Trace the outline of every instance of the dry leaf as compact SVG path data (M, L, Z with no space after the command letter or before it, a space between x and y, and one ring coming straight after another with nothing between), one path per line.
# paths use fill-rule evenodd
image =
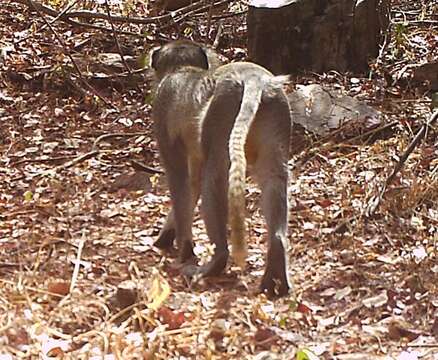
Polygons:
M59 295L62 297L68 295L70 291L70 282L59 280L61 281L52 281L48 283L47 288L48 292Z
M148 293L148 302L149 300L148 308L153 310L157 310L166 300L170 294L171 290L169 285L167 281L157 272L159 271L154 271L152 282L151 286Z

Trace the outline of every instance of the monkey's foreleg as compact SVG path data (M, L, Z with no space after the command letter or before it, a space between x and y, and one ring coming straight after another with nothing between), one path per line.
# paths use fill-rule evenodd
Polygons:
M158 134L158 144L160 149L160 153L166 172L171 195L172 205L172 209L169 215L167 224L171 223L173 217L175 228L175 235L179 252L179 260L183 263L194 258L193 250L192 235L193 207L192 202L193 197L186 149L181 139L176 139L171 143L165 135ZM170 225L167 231L171 231Z
M174 240L176 235L175 226L174 210L173 205L170 211L167 216L165 223L162 228L154 245L161 249L169 249L173 247ZM201 159L194 157L190 162L190 177L192 196L192 212L196 207L200 195Z
M175 228L174 211L172 207L168 214L165 222L159 234L157 239L154 244L157 247L161 249L169 249L173 247L174 240L176 235Z
M202 184L202 211L207 233L211 242L215 245L214 253L210 261L206 264L199 268L197 272L205 276L216 276L223 272L226 266L229 254L226 237L227 235L227 228L228 206L227 200L228 182L228 157L226 151L226 147L220 151L216 152L216 156L210 156L205 163Z

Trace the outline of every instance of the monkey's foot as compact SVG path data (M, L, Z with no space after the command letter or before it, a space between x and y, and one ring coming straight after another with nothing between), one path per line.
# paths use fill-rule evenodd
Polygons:
M285 268L276 264L274 265L268 265L262 279L260 286L260 291L266 293L270 297L280 297L289 294L290 286L287 274Z
M213 276L217 276L221 274L224 270L226 266L229 255L228 251L225 252L215 253L212 258L208 263L201 266L196 266L192 264L189 264L182 269L182 273L186 276L192 278L208 277Z
M157 240L155 241L154 246L155 246L161 249L169 249L173 247L173 245L175 237L175 229L169 229L165 230L163 229L160 233Z

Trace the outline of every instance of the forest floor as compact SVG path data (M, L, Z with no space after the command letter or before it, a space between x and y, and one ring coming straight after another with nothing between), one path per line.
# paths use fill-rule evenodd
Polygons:
M190 285L172 265L175 259L152 246L171 204L164 175L160 174L157 148L150 119L152 81L148 72L134 70L131 75L118 55L120 48L130 69L138 69L138 56L179 33L199 41L213 43L221 19L223 30L219 38L219 51L230 60L245 58L245 9L238 2L209 19L205 13L174 17L175 24L153 18L149 24L115 24L116 29L131 33L117 34L118 47L109 22L79 14L80 25L28 7L25 1L4 1L0 4L0 247L0 359L303 359L399 359L438 359L438 173L437 126L432 126L405 162L372 216L366 216L365 208L377 194L417 132L431 116L431 93L426 84L414 83L412 76L417 65L438 60L437 2L393 1L392 22L386 46L375 63L373 73L359 77L332 72L297 77L297 83L326 83L367 102L381 113L382 125L394 123L385 130L353 137L298 135L293 141L304 141L305 146L291 157L290 269L295 291L281 299L269 299L257 291L266 255L265 226L258 204L259 190L250 183L248 189L249 258L245 272L231 265L225 275ZM154 4L133 0L110 5L111 13L149 18L157 15ZM195 252L204 262L212 252L198 212L194 224ZM85 9L106 14L105 2L68 2L76 10ZM44 4L60 13L67 1L49 0Z

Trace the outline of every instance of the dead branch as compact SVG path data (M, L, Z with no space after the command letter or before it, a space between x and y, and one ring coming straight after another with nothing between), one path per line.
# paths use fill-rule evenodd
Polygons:
M50 22L52 23L59 19L73 26L88 28L100 31L107 32L112 32L112 29L97 25L88 23L85 23L73 20L67 17L67 13L63 15L63 11L59 13L51 8L35 2L35 6L41 11L55 18ZM131 36L140 38L144 38L142 34L121 30L116 30L114 31L118 34ZM11 1L23 4L29 6L29 0L11 0ZM67 5L66 9L70 8Z
M415 25L424 25L428 26L433 25L438 25L438 20L411 20L409 21L396 21L392 22L392 24L397 25L402 25L406 26Z
M147 132L135 132L131 133L112 133L104 134L98 137L94 142L92 147L93 151L98 151L97 145L101 141L116 137L129 137L142 136L149 135L149 133Z
M189 11L183 13L178 17L175 15L173 18L173 23L178 23L185 19L186 18L196 13L206 11L212 8L218 7L230 2L230 0L223 0L221 1L215 2L211 5L200 6L199 8L196 8ZM181 8L184 9L186 8Z
M104 134L100 136L94 141L93 146L93 150L98 151L98 145L101 141L116 137L129 137L149 135L149 133L145 132L135 132L133 133L114 133ZM143 164L135 160L131 159L130 161L133 168L137 170L146 172L152 174L163 174L163 171L154 168Z
M114 150L99 150L96 145L102 140L114 137L126 137L147 135L150 133L142 132L136 132L134 133L117 133L105 134L98 137L93 144L92 150L84 154L74 157L74 159L66 163L30 176L30 178L33 178L47 175L61 170L65 170L74 166L82 162L98 155L98 154L111 152ZM146 172L153 174L160 174L164 173L161 170L150 167L140 163L134 160L131 160L131 164L134 168L138 168ZM15 165L19 163L24 163L28 161L33 162L43 162L63 159L68 157L64 157L60 158L42 159L29 160L16 162ZM12 181L17 181L27 178L23 175L16 178L12 179Z
M42 12L37 8L37 4L32 0L27 0L34 9L38 14L53 34L63 48L65 53L69 58L73 65L79 77L84 85L96 96L100 99L108 106L115 108L115 106L113 105L102 96L98 93L99 92L87 82L83 76L77 64L65 45L63 40L54 29L52 26L44 16Z
M397 174L402 168L407 159L412 152L425 136L427 131L434 123L438 118L438 110L436 110L430 117L428 121L423 125L414 138L408 147L400 158L393 171L386 181L386 185L389 185L394 179Z
M142 171L146 172L150 174L163 174L165 173L161 170L154 168L150 167L139 162L133 159L130 160L130 161L133 168L138 171Z
M44 176L57 171L60 170L64 170L69 168L98 154L105 151L99 150L95 151L91 151L82 155L81 155L66 163L55 167L55 168L43 171L39 173L33 174L28 177L33 178L41 176ZM12 179L12 181L18 181L26 178L27 176L23 175L16 178Z
M113 32L112 29L97 25L93 24L85 23L77 21L71 20L62 20L69 24L74 26L88 28L100 31L107 32ZM145 37L141 34L123 30L119 30L117 29L116 28L115 33L122 35L132 36L134 37L143 39Z
M110 7L108 3L108 0L105 0L105 5L109 22L111 26L113 36L115 44L117 48L117 50L121 58L123 64L129 74L129 78L133 75L130 67L126 61L123 55L117 35L116 30L114 24L112 20L112 16L110 11ZM136 87L139 92L141 92L141 90L138 84L136 84Z
M127 63L125 59L121 50L120 46L115 30L114 23L113 23L109 5L107 0L105 0L105 5L107 13L109 23L110 23L113 34L114 41L117 48L117 50L121 58L123 64L126 69L130 75L132 75L130 66Z
M410 347L415 348L438 348L438 343L427 343L423 344L406 344Z
M432 114L427 122L423 124L423 125L402 155L397 163L394 168L391 174L389 175L381 189L376 196L374 196L369 200L365 210L365 215L369 216L373 215L379 206L386 192L388 186L392 183L396 176L400 171L403 167L407 159L412 152L417 146L425 136L428 129L431 128L434 123L438 118L438 110L435 110Z
M57 16L50 21L50 24L56 23L55 22L72 8L78 1L79 0L74 0L65 6L65 8L60 12L59 12L58 16ZM23 42L32 37L33 35L34 37L34 33L33 33L28 36L16 42L18 43ZM42 32L41 31L46 28L46 27L45 23L38 31Z
M133 75L144 73L147 73L150 69L147 67L142 68L133 70L132 69L130 73L126 71L124 72L112 74L105 75L105 77L103 77L107 79L122 78L127 77ZM99 74L100 75L91 74L90 77L93 78L102 78L103 76ZM147 78L149 81L152 76L148 77L150 78Z
M82 254L82 253L86 239L85 237L85 233L83 233L77 249L76 260L73 271L70 284L70 288L69 292L71 293L73 290L76 284L79 273Z
M194 12L208 9L211 5L204 6L205 0L199 1L167 14L148 18L117 16L111 16L111 19L115 22L134 24L143 24L143 25L155 23L161 23L171 21L177 17L185 14ZM69 20L72 18L81 18L89 20L94 19L101 19L109 21L110 19L107 14L84 10L68 12L60 16L59 12L45 5L38 3L34 3L33 0L11 0L14 2L20 3L34 8L51 16L58 17L64 21ZM229 2L231 0L227 0L218 2L221 4ZM212 5L217 7L217 4Z
M423 125L402 155L380 190L377 195L371 197L366 205L364 210L361 214L357 214L341 221L334 229L334 233L344 232L358 220L363 217L370 217L376 212L386 192L387 188L401 169L409 156L415 148L425 136L426 132L434 123L438 118L438 110L435 110L427 122L423 124Z
M55 168L55 170L64 170L74 166L99 154L101 152L99 151L94 150L89 152L88 152L66 163ZM53 170L48 170L51 171Z
M238 11L240 12L222 14L218 15L214 15L212 16L212 20L217 20L229 18L235 17L243 15L247 13L247 10L243 10L245 11ZM197 14L193 17L197 17L196 18L204 16L203 14Z
M78 164L83 161L84 161L101 153L111 152L112 150L93 150L91 151L76 157L72 160L64 164L55 167L51 169L45 170L39 173L33 174L28 177L32 179L36 177L45 176L49 174L53 173L59 170L65 170ZM12 181L18 181L27 178L27 176L23 175L16 178L12 179Z
M217 48L219 44L220 38L222 34L223 28L223 22L220 20L218 24L217 35L216 33L215 39L212 46L214 48L212 49L217 49Z
M27 163L38 163L53 162L62 160L66 160L76 157L74 156L58 156L60 157L41 158L27 159L23 159L13 162L10 163L11 166L15 166Z
M398 121L393 121L393 122L386 124L383 125L365 132L347 140L349 143L353 143L357 140L362 139L367 137L369 138L374 135L375 135L380 132L382 132L388 129L390 129L399 123Z

